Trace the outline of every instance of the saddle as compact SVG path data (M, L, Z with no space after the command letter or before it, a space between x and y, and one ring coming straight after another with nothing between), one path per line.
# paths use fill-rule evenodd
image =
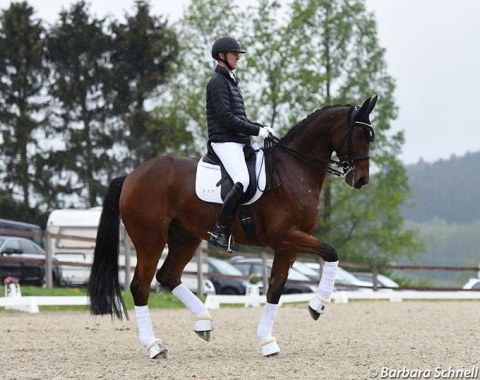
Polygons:
M257 188L256 162L257 158L255 149L250 145L245 145L243 149L245 160L249 175L249 185L243 195L240 199L240 203L246 203L255 195ZM226 196L233 187L233 181L225 169L223 165L211 146L210 140L207 144L207 153L203 156L202 161L213 165L219 165L221 172L221 179L217 182L216 186L221 186L221 199L224 200Z

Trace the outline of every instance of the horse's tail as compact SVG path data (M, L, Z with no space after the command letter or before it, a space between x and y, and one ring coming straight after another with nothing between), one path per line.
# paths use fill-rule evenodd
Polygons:
M119 200L123 185L126 175L112 180L108 188L105 196L97 234L93 263L91 269L88 287L88 294L90 298L90 310L92 314L97 315L109 314L122 320L122 312L128 317L121 291L118 276L119 236L120 215L119 208Z

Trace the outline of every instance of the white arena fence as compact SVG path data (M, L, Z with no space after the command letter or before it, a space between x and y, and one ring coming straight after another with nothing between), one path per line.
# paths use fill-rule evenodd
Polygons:
M337 303L347 303L351 300L384 300L394 302L399 302L411 300L480 300L480 292L476 291L430 291L398 290L374 292L367 292L360 290L355 291L338 291L333 293L332 298L332 302ZM0 298L0 307L32 313L39 313L39 306L64 305L70 305L87 306L89 301L87 296L22 296L19 290L12 295L5 296ZM207 295L205 304L208 309L217 309L226 304L244 305L246 307L258 307L266 302L266 296L258 294L258 288L254 287L249 288L246 295ZM313 293L304 293L300 294L283 294L280 300L280 305L290 303L308 303L313 297Z

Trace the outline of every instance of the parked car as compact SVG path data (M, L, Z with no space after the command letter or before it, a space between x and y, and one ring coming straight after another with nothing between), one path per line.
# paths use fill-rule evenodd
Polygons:
M243 295L246 293L246 289L249 284L248 280L224 277L222 276L243 276L242 272L230 263L227 261L212 257L208 257L207 261L208 265L208 272L215 274L216 275L208 278L213 284L217 294L234 295Z
M309 284L312 280L308 277L292 268L291 268L288 275L287 281L283 290L282 294L309 293L316 291L316 286ZM239 269L242 274L248 276L253 276L263 279L263 260L260 258L246 258L239 256L230 259L230 263L238 269ZM266 263L267 266L268 276L270 276L272 265L272 260L268 259ZM263 283L261 283L260 287L263 287Z
M357 290L370 291L373 285L370 281L363 281L357 278L352 274L346 270L338 266L336 273L335 286L335 290ZM318 273L320 273L320 263L311 263L309 262L304 264L314 270Z
M43 285L45 281L45 261L46 255L44 250L39 245L28 239L20 237L2 235L0 238L0 257L5 258L11 258L32 259L32 261L20 262L13 262L0 260L0 280L2 284L4 279L10 276L18 279L21 284ZM60 277L59 269L54 260L53 275L54 284L58 284ZM33 261L35 259L38 261Z
M388 277L386 276L381 274L377 274L377 279L378 287L389 288L399 288L399 284L394 281ZM360 280L369 282L373 284L373 273L365 272L352 272L352 274Z
M480 278L470 278L467 282L462 288L465 289L471 289L480 290Z

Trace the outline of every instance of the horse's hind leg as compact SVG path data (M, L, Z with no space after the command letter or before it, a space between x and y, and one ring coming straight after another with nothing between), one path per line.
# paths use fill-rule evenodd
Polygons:
M200 337L207 341L210 339L210 333L213 328L210 315L205 306L191 290L181 283L181 275L186 265L192 258L195 251L201 242L201 238L194 236L180 226L179 221L174 221L170 226L168 236L168 241L169 252L165 261L156 276L159 283L170 290L174 296L180 300L190 311L194 315L196 319L194 330Z
M154 334L148 305L148 301L150 290L150 286L154 276L159 259L165 245L165 240L150 245L146 247L141 246L137 248L137 263L133 278L130 287L134 301L138 332L140 343L147 348L150 358L157 358L166 357L167 352L161 340L156 338Z

